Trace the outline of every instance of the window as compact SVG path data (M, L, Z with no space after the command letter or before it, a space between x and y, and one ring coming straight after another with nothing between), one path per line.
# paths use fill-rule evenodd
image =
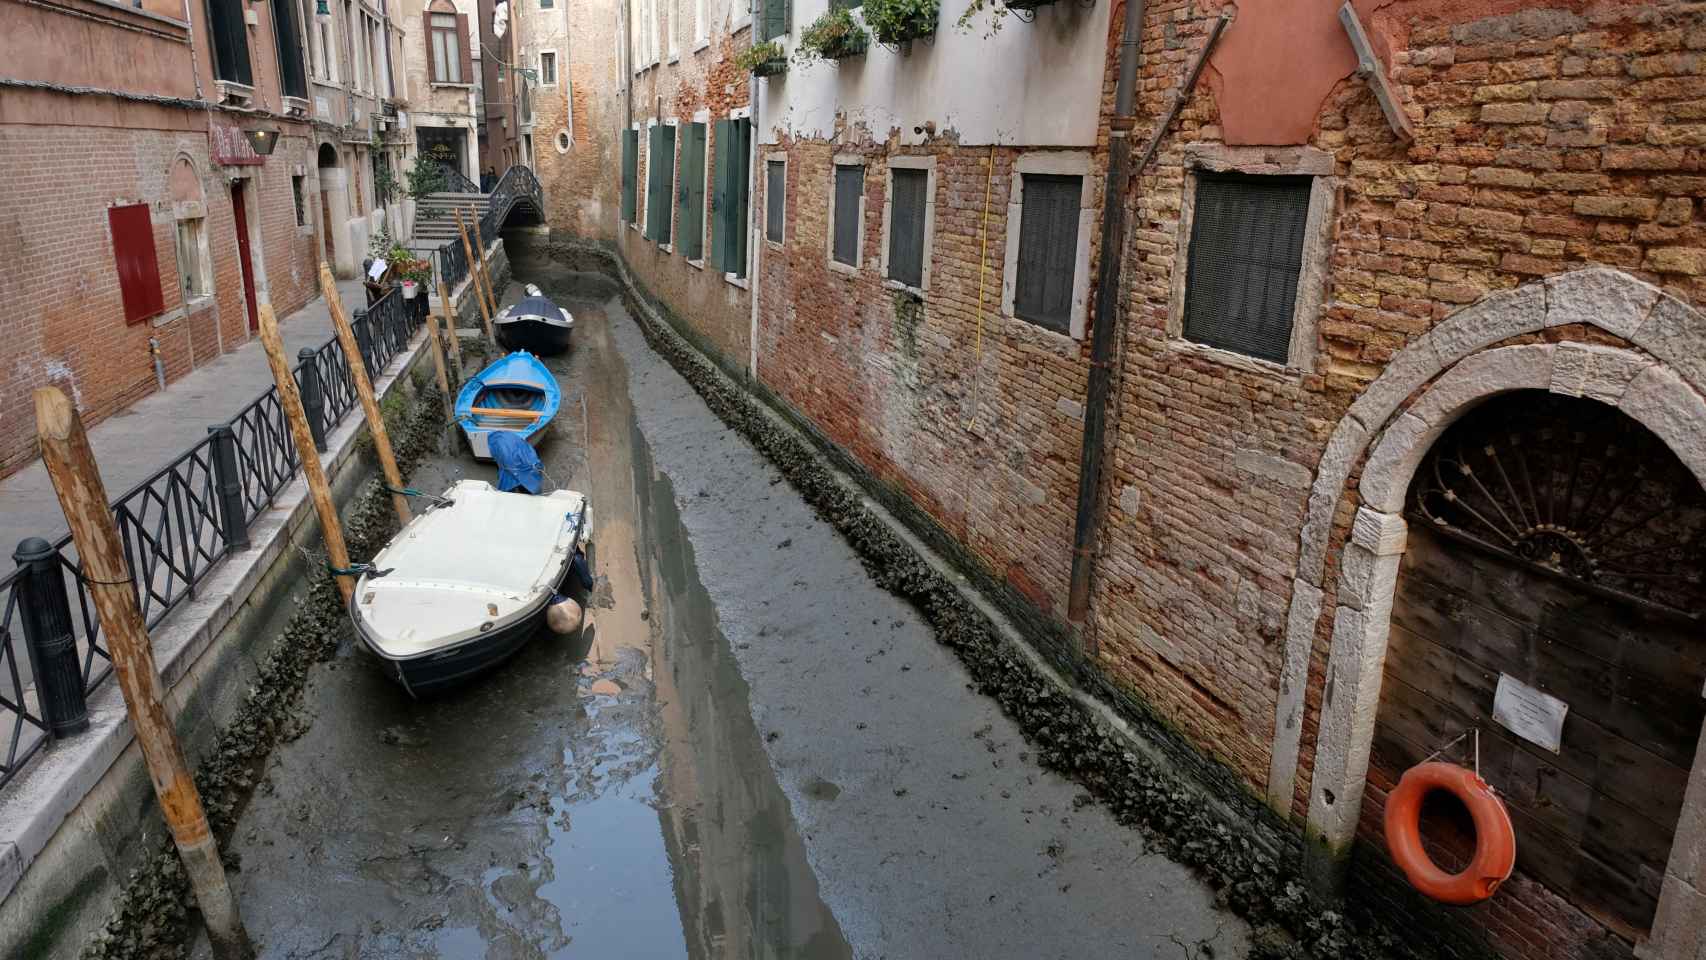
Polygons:
M208 260L206 249L205 228L205 218L184 218L177 222L177 254L182 296L185 303L211 294L211 284L207 275L206 265Z
M552 51L545 51L540 53L540 85L545 86L554 86L557 81L557 68L556 53Z
M707 28L707 21L705 7L705 0L693 0L694 6L693 35L696 49L704 46L708 43Z
M213 42L215 75L218 80L251 87L253 82L249 55L247 26L242 0L207 0L210 34Z
M638 130L629 129L622 132L621 168L622 172L621 217L622 221L631 224L636 222L637 188L637 164Z
M719 120L714 128L715 150L713 161L714 184L711 201L712 231L712 262L716 269L737 278L745 276L749 204L750 150L750 120L745 118Z
M791 12L792 0L762 0L762 18L759 27L759 41L768 40L788 34L791 24Z
M306 211L304 189L305 175L292 175L292 187L296 222L297 226L308 226Z
M300 26L297 18L299 13L298 0L272 0L273 23L275 32L275 43L279 64L282 91L285 96L307 99L306 72Z
M1030 174L1023 176L1025 197L1023 205L1014 310L1016 316L1060 332L1068 332L1072 294L1073 261L1076 248L1079 201L1082 190L1082 177Z
M1017 158L1008 209L1006 258L1003 274L1003 313L1051 331L1077 338L1083 336L1088 289L1089 227L1093 214L1089 154L1082 152L1053 151L1024 154Z
M160 273L154 241L149 205L143 203L109 207L108 214L118 280L127 323L136 323L160 314L164 308Z
M539 5L540 9L550 9L554 7L554 0L539 0Z
M470 83L472 74L468 41L468 21L466 15L457 14L447 0L436 0L427 12L427 34L431 42L429 57L429 81L433 83L452 84Z
M889 187L886 195L884 221L884 274L891 282L921 294L928 288L929 247L933 228L934 206L935 161L933 157L896 156L888 159Z
M678 40L680 33L680 0L670 0L666 29L668 36L668 52L672 62L679 58L679 49Z
M648 148L648 189L646 205L647 225L646 236L661 245L669 245L671 238L672 214L671 200L674 190L675 154L675 126L659 124L651 127Z
M679 230L678 247L683 256L691 260L700 260L703 256L705 184L706 123L693 122L684 126L681 153L681 185L677 193L679 205Z
M559 154L566 154L572 146L570 135L567 130L559 130L555 139L555 145ZM626 185L627 175L625 171L624 176L624 181Z
M855 269L860 265L863 213L863 189L864 167L860 164L838 161L834 167L833 192L833 204L830 213L829 231L831 239L831 265L841 265Z
M1312 177L1204 173L1197 176L1188 257L1183 333L1191 341L1283 364L1288 363L1312 184Z
M336 47L333 37L333 25L330 17L318 18L317 43L319 69L317 75L320 79L335 83L337 78L335 51Z
M780 159L770 159L767 163L766 224L766 240L779 244L783 242L785 233L785 214L784 210L785 198L786 162Z

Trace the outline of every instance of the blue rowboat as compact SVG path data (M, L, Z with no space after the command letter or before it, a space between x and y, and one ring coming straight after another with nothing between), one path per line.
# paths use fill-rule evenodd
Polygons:
M511 432L535 446L560 407L561 390L555 377L538 358L522 350L501 357L465 383L457 396L454 411L475 458L492 460L488 437L495 432Z

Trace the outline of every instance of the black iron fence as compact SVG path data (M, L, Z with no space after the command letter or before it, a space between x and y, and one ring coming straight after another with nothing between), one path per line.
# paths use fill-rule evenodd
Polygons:
M519 204L530 205L534 214L543 220L544 206L541 186L531 168L518 164L510 167L496 185L488 198L487 208L480 221L480 234L487 242L496 237L512 210Z
M195 593L220 559L248 546L248 524L270 505L301 466L275 386L265 391L229 421L209 426L209 435L114 501L112 507L144 618L150 629ZM81 728L81 698L66 695L92 692L111 672L110 661L70 534L51 542L31 537L13 554L18 566L0 581L0 788L54 735ZM302 348L294 371L317 447L325 451L327 434L358 404L350 365L336 336L317 348ZM403 351L420 325L419 314L405 306L400 289L394 289L365 310L356 309L351 323L368 371L381 371Z

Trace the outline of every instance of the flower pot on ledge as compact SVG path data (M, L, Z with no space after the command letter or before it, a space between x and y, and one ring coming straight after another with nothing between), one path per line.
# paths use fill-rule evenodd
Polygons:
M753 72L756 76L763 77L775 76L785 73L788 68L788 59L784 57L760 62L753 67Z

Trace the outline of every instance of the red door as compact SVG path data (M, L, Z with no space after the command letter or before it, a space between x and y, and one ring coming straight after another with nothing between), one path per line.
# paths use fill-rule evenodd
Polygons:
M258 329L258 322L249 233L245 203L246 191L244 182L238 181L232 184L232 199L243 288L248 320L248 328L252 333Z

